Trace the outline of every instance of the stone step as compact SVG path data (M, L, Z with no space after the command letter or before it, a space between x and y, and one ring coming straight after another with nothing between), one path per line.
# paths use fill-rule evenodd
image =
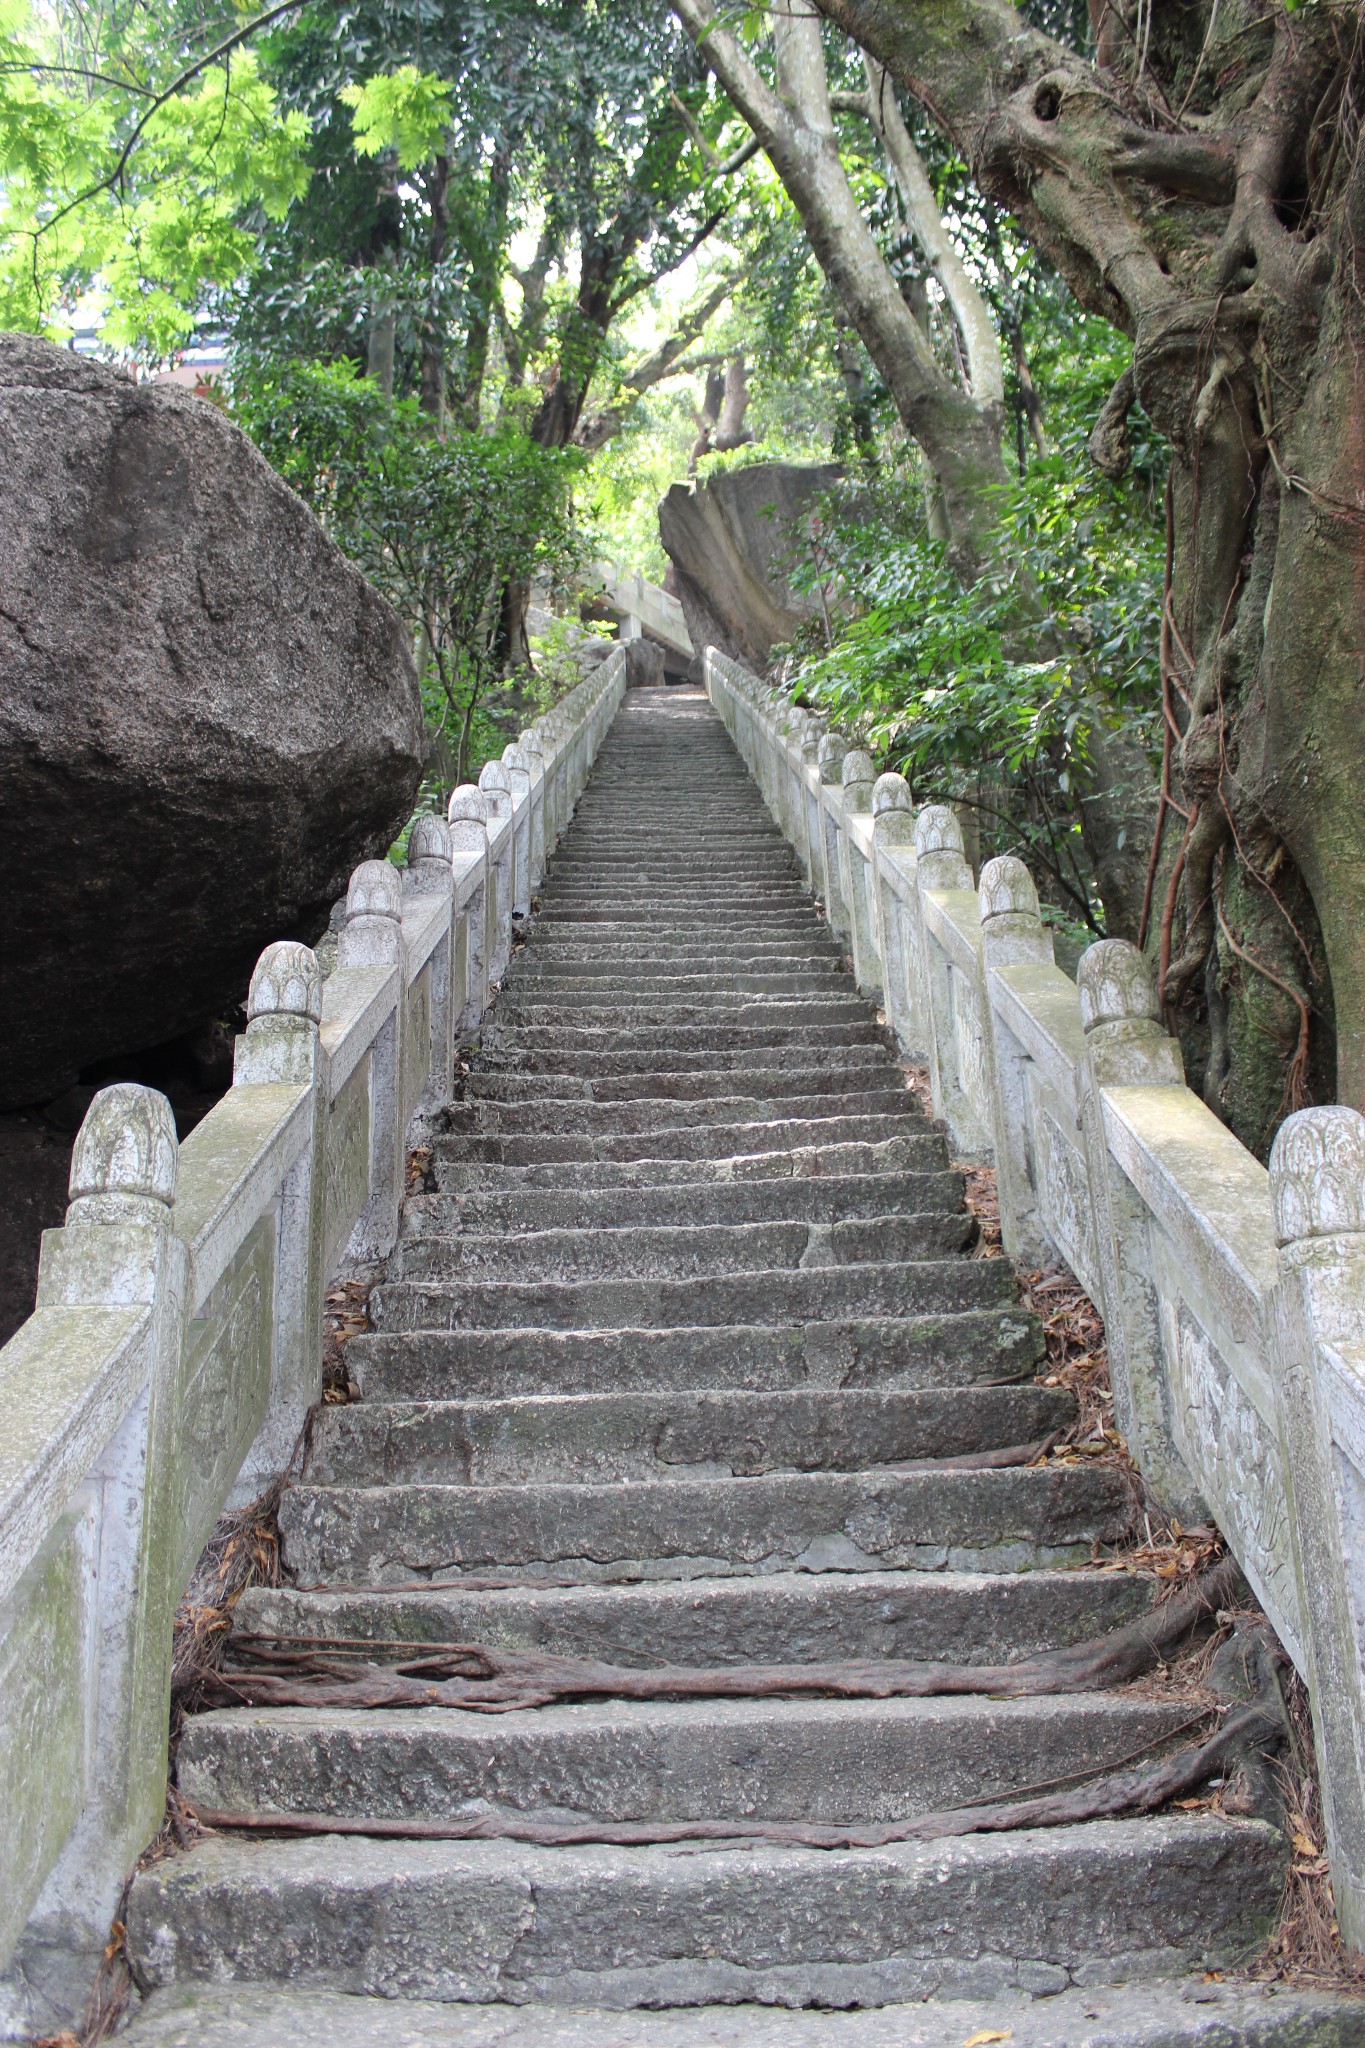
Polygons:
M964 1184L959 1171L917 1174L870 1174L702 1183L680 1186L487 1191L450 1195L410 1196L405 1203L402 1230L407 1239L465 1231L607 1230L783 1221L838 1224L869 1216L959 1210Z
M552 1229L517 1234L415 1231L409 1226L387 1265L385 1285L495 1280L530 1283L712 1278L723 1275L946 1259L971 1246L977 1235L976 1218L963 1211L942 1210L826 1223L796 1220L660 1226L628 1225L609 1232L596 1229Z
M280 1512L285 1567L299 1584L382 1585L472 1573L593 1580L749 1574L791 1570L956 1569L1010 1571L1085 1561L1095 1543L1118 1541L1132 1519L1132 1496L1120 1469L1093 1464L976 1470L936 1469L685 1479L474 1487L424 1484L329 1488L302 1482L284 1492Z
M731 1161L761 1153L828 1149L850 1144L878 1144L895 1140L930 1143L937 1137L908 1091L905 1110L895 1114L885 1111L869 1115L777 1116L723 1123L671 1123L624 1131L571 1130L553 1134L439 1134L432 1142L437 1161L519 1165L696 1160ZM587 1122L594 1106L582 1105L583 1120Z
M1140 1573L1039 1570L1023 1573L780 1573L764 1577L645 1581L618 1585L335 1591L305 1591L289 1586L250 1588L234 1610L237 1629L260 1634L420 1645L461 1641L598 1658L628 1665L838 1662L845 1659L943 1660L971 1664L1009 1662L1092 1638L1140 1617L1152 1603L1152 1582Z
M880 1119L921 1130L931 1128L919 1100L898 1073L895 1086L856 1088L801 1096L794 1105L787 1095L770 1098L733 1087L727 1092L682 1104L674 1094L601 1101L582 1096L507 1102L474 1095L447 1107L442 1116L441 1148L463 1135L548 1136L567 1133L587 1138L669 1131L699 1131L713 1125L730 1127L790 1117L794 1106L803 1124L822 1119Z
M874 1027L865 1003L853 997L785 997L764 1002L742 993L667 1002L657 997L622 1003L619 992L581 992L558 1001L519 989L499 1001L499 1023L514 1026L536 1026L566 1033L585 1028L625 1032L636 1043L641 1032L661 1027L671 1037L682 1027L699 1027L718 1034L717 1042L724 1043L723 1033L732 1027L837 1026L840 1038L862 1026Z
M635 1063L631 1070L647 1070L650 1058L671 1072L677 1065L674 1053L698 1057L714 1052L736 1057L770 1051L788 1056L809 1054L840 1061L851 1048L875 1048L883 1056L888 1052L887 1032L868 1015L865 1006L862 1017L845 1025L759 1024L709 1024L704 1026L671 1023L625 1028L580 1023L576 1025L512 1024L499 1012L484 1028L480 1041L483 1055L502 1063L528 1055L554 1054L555 1050L607 1060L620 1053ZM604 1064L604 1074L614 1070Z
M861 2010L796 2012L748 2004L654 2011L498 2003L480 2006L411 1999L389 2000L327 1992L295 1992L251 1985L206 1989L192 1982L157 1993L144 2006L125 2036L130 2048L385 2048L956 2048L964 2040L1009 2041L1012 2048L1360 2048L1365 2032L1358 1999L1273 1985L1220 1981L1204 1974L1188 1979L1062 1991L1035 2000L1026 1993L938 1998Z
M1285 1859L1280 1831L1261 1823L1196 1814L862 1850L826 1851L763 1844L678 1854L666 1848L538 1849L506 1842L462 1843L326 1837L284 1842L212 1837L136 1876L127 1911L129 1957L147 1989L185 1982L285 1982L295 1991L365 1992L370 1998L661 2006L732 2002L866 2006L948 1992L1060 1991L1076 1976L1086 1983L1231 1967L1260 1942L1278 1901Z
M1043 1349L1037 1320L1014 1307L946 1314L741 1326L569 1331L545 1328L483 1331L435 1330L356 1334L346 1345L347 1369L369 1401L641 1389L837 1387L900 1388L960 1387L1016 1381L1034 1374Z
M829 928L806 900L787 907L747 903L725 911L710 903L686 912L679 908L659 908L645 924L634 905L623 905L617 917L595 900L590 908L561 910L545 906L533 927L537 943L566 944L575 939L620 946L636 943L646 936L677 944L703 944L708 938L768 946L793 938L830 937Z
M368 1298L374 1328L392 1331L428 1328L604 1330L740 1325L838 1320L849 1317L896 1317L1006 1307L1017 1299L1013 1272L1004 1260L943 1260L788 1269L763 1269L671 1279L602 1278L579 1281L381 1281Z
M310 1814L357 1822L410 1819L418 1796L422 1819L452 1819L482 1811L539 1818L663 1822L726 1819L805 1821L817 1825L893 1822L979 1800L1005 1800L1062 1777L1115 1769L1138 1753L1160 1753L1190 1718L1188 1700L1087 1693L1063 1698L986 1699L599 1701L487 1716L448 1709L233 1709L189 1717L176 1754L179 1791L195 1808L264 1815Z
M366 1400L316 1413L306 1476L316 1486L426 1484L513 1485L544 1481L750 1476L769 1471L861 1470L919 1460L948 1458L1039 1441L1074 1419L1074 1401L1058 1389L1026 1386L912 1391L791 1390L761 1393L675 1390L395 1403Z
M550 1054L539 1056L540 1070L531 1070L537 1056L526 1056L490 1068L481 1061L465 1079L463 1101L514 1103L580 1101L604 1103L666 1098L696 1100L740 1094L758 1098L856 1095L871 1089L904 1091L905 1074L880 1047L853 1048L860 1057L838 1056L817 1065L808 1053L803 1064L771 1065L760 1054L732 1056L722 1065L722 1056L690 1055L694 1064L673 1071L661 1070L653 1054L616 1055L605 1072L601 1063L607 1056L559 1055L560 1066L549 1067Z
M437 1191L454 1193L487 1188L615 1188L752 1182L834 1175L943 1170L947 1165L947 1145L940 1132L930 1131L908 1137L797 1147L724 1157L570 1160L515 1164L434 1156L432 1170Z
M650 932L635 947L579 944L554 946L529 941L515 958L515 974L576 978L603 975L637 976L643 980L705 974L726 982L737 972L809 976L846 975L843 951L832 941L813 936L770 943L700 944L693 946L666 943Z
M675 998L681 1004L702 1000L715 1005L769 995L779 1000L806 997L821 999L850 990L849 978L834 961L810 971L755 971L709 968L705 971L671 970L661 963L637 974L628 968L596 970L590 963L563 973L546 974L532 973L518 956L505 978L506 992L513 1006L542 1001L563 1005L585 1001L618 1001L636 997L646 1001ZM843 1000L855 1000L849 992Z

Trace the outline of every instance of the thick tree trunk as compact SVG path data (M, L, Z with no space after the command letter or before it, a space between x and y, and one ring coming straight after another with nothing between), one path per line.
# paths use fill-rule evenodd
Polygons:
M443 430L446 405L446 337L433 309L429 309L422 323L420 346L420 408L435 422L438 432ZM449 237L449 201L450 159L438 154L427 177L430 224L428 255L433 271L445 260Z
M1326 7L1289 12L1260 0L1186 6L1151 0L1138 53L1136 19L1110 5L1097 68L1031 27L1005 0L953 0L928 8L893 0L819 0L823 11L862 43L947 131L977 177L1066 276L1080 300L1134 336L1132 378L1107 409L1092 447L1110 469L1123 462L1123 409L1135 394L1172 449L1172 568L1163 655L1172 780L1146 935L1208 1099L1262 1152L1283 1112L1310 1098L1365 1102L1365 719L1361 716L1365 559L1365 398L1358 280L1365 246L1365 178L1360 149L1361 46L1350 16Z

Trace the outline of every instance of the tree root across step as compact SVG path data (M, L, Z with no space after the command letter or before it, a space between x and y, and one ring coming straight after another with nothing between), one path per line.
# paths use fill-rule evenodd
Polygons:
M1132 1623L1098 1638L1002 1666L878 1659L817 1663L634 1667L531 1651L508 1651L476 1643L424 1644L370 1640L234 1635L229 1645L230 1666L203 1674L196 1691L195 1707L268 1706L374 1709L448 1707L487 1713L519 1711L574 1699L748 1698L801 1695L866 1698L986 1695L1005 1698L1097 1690L1127 1683L1165 1662L1197 1632L1211 1628L1220 1609L1237 1604L1242 1583L1236 1563L1227 1557L1190 1585ZM417 1652L388 1663L373 1662L374 1651Z
M1283 1700L1272 1674L1253 1703L1230 1713L1212 1735L1150 1765L1106 1772L1061 1792L1040 1787L1032 1796L968 1805L895 1822L866 1825L707 1819L672 1822L547 1818L507 1813L484 1813L455 1819L354 1818L302 1813L251 1813L195 1808L195 1817L205 1828L269 1833L352 1834L413 1840L511 1840L534 1846L653 1846L714 1842L752 1842L828 1850L870 1848L983 1833L1048 1828L1151 1812L1192 1792L1214 1775L1227 1775L1243 1761L1278 1747L1285 1735Z

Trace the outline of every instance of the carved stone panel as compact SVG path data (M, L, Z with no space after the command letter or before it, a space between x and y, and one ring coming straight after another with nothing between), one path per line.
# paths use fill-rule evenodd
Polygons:
M1293 1568L1289 1514L1279 1443L1229 1364L1184 1300L1162 1302L1163 1329L1171 1379L1173 1425L1177 1441L1199 1488L1208 1499L1231 1546L1290 1652L1299 1661L1301 1636Z
M329 1279L368 1196L370 1181L370 1061L368 1054L352 1073L330 1109L324 1125L324 1252L323 1271Z
M402 1085L401 1123L405 1126L425 1086L430 1069L431 1047L431 964L429 960L418 977L407 991L403 1006Z
M177 1504L169 1523L181 1546L176 1569L181 1582L189 1575L264 1417L268 1404L272 1366L275 1247L274 1216L261 1217L188 1331L183 1364L179 1432L172 1492Z
M1078 1150L1070 1144L1050 1111L1039 1105L1034 1120L1037 1157L1037 1182L1044 1229L1092 1294L1098 1288L1098 1261L1088 1183L1084 1161Z
M9 1954L44 1880L81 1809L85 1788L86 1674L84 1670L86 1571L79 1514L64 1516L0 1610L0 1841L4 1844L3 1881L0 1885L0 1954Z

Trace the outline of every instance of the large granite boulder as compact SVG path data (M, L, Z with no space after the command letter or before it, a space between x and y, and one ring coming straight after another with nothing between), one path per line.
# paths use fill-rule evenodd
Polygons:
M409 638L399 618L340 553L308 510L218 409L168 384L146 384L31 337L0 335L0 772L5 814L0 873L6 923L0 993L0 1106L44 1100L69 1084L83 1065L165 1042L240 999L262 946L280 937L317 938L354 865L386 848L408 815L426 756L419 693Z
M707 643L754 668L766 667L773 644L790 640L799 625L818 611L819 599L794 590L789 576L814 499L831 488L843 473L837 466L763 463L720 473L700 483L673 485L659 506L660 537L672 564L671 583L680 601L698 659Z

